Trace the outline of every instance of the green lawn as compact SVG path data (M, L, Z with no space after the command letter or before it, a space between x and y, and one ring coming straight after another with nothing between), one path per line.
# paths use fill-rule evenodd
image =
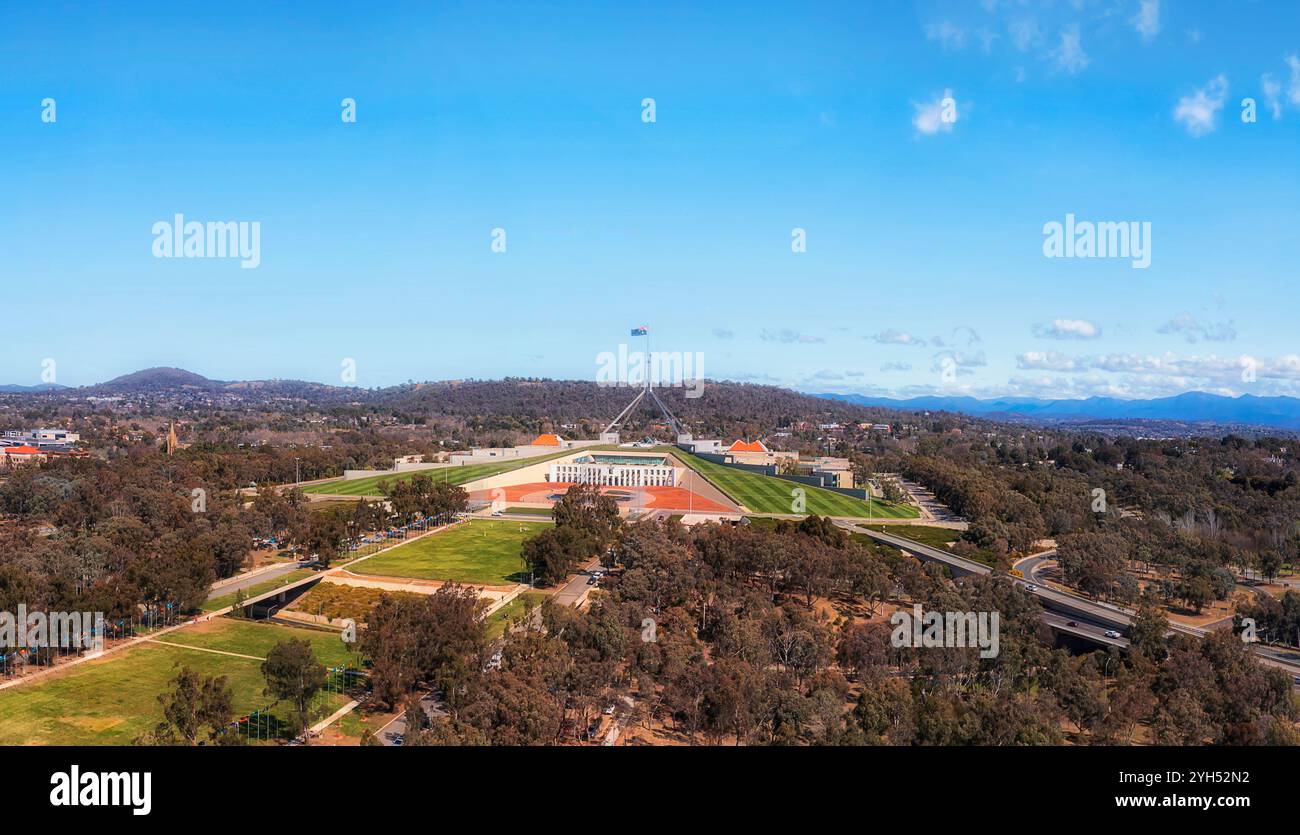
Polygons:
M157 695L166 691L182 664L203 675L225 675L232 690L237 716L271 704L273 699L263 695L265 683L260 670L260 661L199 651L180 645L179 641L212 642L213 647L251 655L263 655L277 640L300 636L312 641L323 664L331 653L326 639L339 640L324 633L275 625L249 624L229 619L218 619L209 623L185 628L164 636L170 645L148 643L83 664L41 682L0 690L0 745L129 745L141 733L153 727L162 717ZM327 695L322 710L333 710L345 702L346 696ZM288 716L284 705L271 710L272 716ZM202 634L186 634L193 630L208 630Z
M269 580L256 584L242 590L245 599L251 598L284 585L297 581L314 573L311 569L298 569ZM236 598L240 592L236 591L209 599L202 604L201 609L205 612L212 612L235 604Z
M306 639L311 644L316 658L327 666L338 666L350 662L349 652L337 631L298 628L262 621L255 621L232 618L220 618L211 622L219 627L206 630L206 623L164 634L158 640L169 644L217 650L261 657L265 657L274 645L290 638Z
M515 507L506 507L505 512L510 514L543 516L548 518L552 516L554 511L550 508L526 507L519 506Z
M573 453L575 450L564 450L553 454L503 461L397 473L350 480L339 479L303 487L303 492L333 495L360 496L381 496L380 482L387 480L407 480L420 473L436 480L458 485L539 463Z
M530 602L533 608L540 606L549 595L541 592L523 592L491 615L486 620L487 635L491 640L501 636L511 621L521 616Z
M868 502L825 489L721 465L690 454L673 447L671 453L696 470L733 499L754 512L792 514L793 489L801 488L805 490L806 512L814 515L885 518L913 518L920 514L915 507L907 504L893 504L878 500Z
M499 585L504 585L527 580L527 574L521 555L522 542L550 526L548 521L474 520L444 531L432 534L356 563L348 569L354 573Z

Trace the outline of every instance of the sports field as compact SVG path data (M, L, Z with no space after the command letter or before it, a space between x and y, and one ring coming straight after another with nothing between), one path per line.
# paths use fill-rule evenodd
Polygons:
M237 717L271 704L273 699L262 694L266 683L260 671L261 659L277 641L295 637L310 640L318 659L328 666L341 663L347 655L339 636L312 630L222 618L177 630L161 637L166 643L148 643L72 667L41 682L0 690L0 745L126 745L161 720L162 710L156 696L169 690L170 681L184 664L202 675L225 675L232 690ZM342 694L325 697L331 710L347 701ZM288 716L288 709L283 705L269 711L274 716ZM236 653L231 655L205 651L194 647Z
M795 488L805 489L806 513L824 516L840 516L874 518L915 518L920 512L912 505L890 503L878 500L868 502L828 490L717 464L674 448L670 452L711 481L721 490L753 512L791 514Z
M490 585L507 585L527 580L526 568L521 555L522 542L549 527L551 523L542 521L475 520L429 535L349 566L348 571L358 574L441 580Z
M419 473L435 480L458 485L572 454L574 450L564 450L553 454L496 462L411 471L350 480L338 479L300 488L306 493L353 496L381 496L380 482L387 480L408 480Z

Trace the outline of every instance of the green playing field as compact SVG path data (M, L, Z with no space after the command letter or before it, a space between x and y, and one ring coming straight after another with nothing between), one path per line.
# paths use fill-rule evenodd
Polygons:
M169 689L169 683L184 664L202 675L225 675L233 694L237 715L270 705L275 699L262 694L266 683L260 671L261 660L276 642L293 638L308 639L318 660L329 666L343 663L348 655L337 633L221 618L162 634L158 643L147 643L80 664L44 680L0 691L0 745L127 745L161 719L162 708L156 697ZM342 695L326 698L331 710L347 701ZM270 714L288 716L284 705L272 709Z
M522 542L552 525L542 521L474 520L437 533L431 534L378 555L349 565L348 570L354 573L423 579L434 579L493 585L504 585L527 580L526 569L521 554Z
M734 468L711 462L678 449L667 450L700 473L733 499L754 512L788 514L794 513L794 489L804 489L805 510L808 514L870 518L915 518L920 512L912 505L891 503L878 500L865 501L829 490Z
M571 454L573 449L551 454L507 461L444 467L375 476L350 480L338 479L302 487L303 492L319 494L351 496L382 496L379 485L384 480L408 480L419 473L435 480L459 485Z

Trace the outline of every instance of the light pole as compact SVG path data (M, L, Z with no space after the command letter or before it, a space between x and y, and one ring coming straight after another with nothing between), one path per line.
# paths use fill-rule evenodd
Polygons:
M301 459L300 457L295 457L295 483L297 484L301 482L300 476L300 472L299 463Z

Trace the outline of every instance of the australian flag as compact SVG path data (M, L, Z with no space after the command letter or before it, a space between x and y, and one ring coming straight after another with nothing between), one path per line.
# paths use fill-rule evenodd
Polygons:
M630 336L646 336L648 333L648 329L644 326L633 328L632 327Z

